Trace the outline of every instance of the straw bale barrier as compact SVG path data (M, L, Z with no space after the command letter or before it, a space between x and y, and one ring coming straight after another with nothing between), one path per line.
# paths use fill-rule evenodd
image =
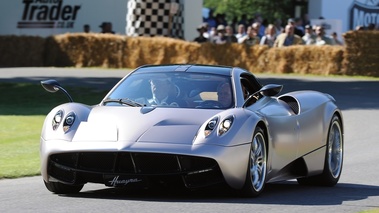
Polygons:
M331 74L336 75L341 74L341 66L343 59L344 47L338 46L315 46L295 45L290 47L280 48L271 48L266 51L263 57L259 57L260 63L255 72L290 73L306 74L329 75Z
M344 71L347 75L351 75L374 76L379 77L379 31L351 31L344 34L344 37L346 45L346 49L344 54L344 58L343 65Z
M57 35L45 38L25 36L0 36L0 49L2 53L0 57L0 67L35 66L81 67L133 68L147 64L160 64L183 63L212 64L236 66L245 68L255 73L292 73L326 75L354 75L379 76L379 63L378 44L372 42L379 39L379 33L363 32L351 32L344 34L346 46L309 46L299 45L282 48L270 48L264 45L248 46L236 43L220 45L209 43L202 44L164 37L129 37L121 35L103 34L87 34L81 33Z
M0 67L17 67L40 66L44 66L43 58L45 39L35 36L0 36Z

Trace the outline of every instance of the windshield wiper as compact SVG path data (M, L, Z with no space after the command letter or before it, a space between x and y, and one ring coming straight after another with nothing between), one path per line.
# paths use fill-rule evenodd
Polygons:
M125 104L129 106L136 107L142 107L147 105L145 105L130 99L126 98L122 98L120 99L106 99L102 102L105 103L114 103Z

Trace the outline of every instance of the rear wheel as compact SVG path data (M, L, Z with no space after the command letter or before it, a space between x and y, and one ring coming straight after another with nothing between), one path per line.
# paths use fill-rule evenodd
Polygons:
M80 192L84 185L69 185L57 182L48 182L44 181L44 183L47 189L52 192L58 194L71 194Z
M332 119L330 124L326 146L326 150L324 168L323 173L319 175L305 178L301 178L297 179L299 184L314 185L328 186L332 186L336 185L339 180L342 171L343 159L343 145L342 124L340 118L335 114Z
M263 129L258 126L255 130L251 146L249 158L249 162L247 171L246 180L244 186L242 190L242 195L250 197L255 197L259 195L263 191L265 184L266 180L267 164L267 157L266 138Z

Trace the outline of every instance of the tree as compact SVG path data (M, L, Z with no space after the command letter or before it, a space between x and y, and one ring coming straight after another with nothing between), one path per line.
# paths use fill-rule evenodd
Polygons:
M235 18L240 19L243 14L246 14L248 18L254 18L255 14L259 14L270 23L272 23L277 19L286 20L291 17L291 14L294 14L293 4L293 0L231 0L204 0L204 7L210 8L214 10L214 14L225 14L227 20L230 22Z

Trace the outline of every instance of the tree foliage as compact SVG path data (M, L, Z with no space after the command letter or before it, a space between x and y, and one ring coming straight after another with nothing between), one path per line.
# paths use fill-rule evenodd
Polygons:
M204 0L204 6L213 10L215 14L225 14L228 21L232 21L235 18L240 19L243 14L246 14L248 18L253 18L255 14L259 14L270 23L272 23L277 19L285 20L289 18L293 12L293 0Z

